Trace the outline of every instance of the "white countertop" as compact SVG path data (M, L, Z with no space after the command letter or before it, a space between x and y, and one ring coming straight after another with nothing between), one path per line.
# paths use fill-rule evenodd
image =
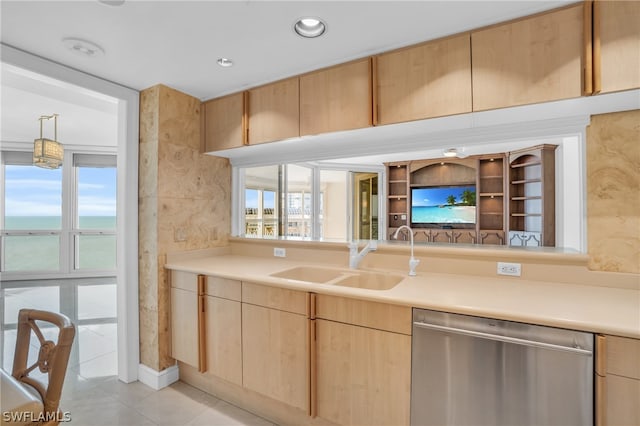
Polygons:
M225 254L218 256L174 260L167 264L166 268L299 290L443 311L517 321L634 338L640 338L640 290L527 280L513 277L490 277L456 274L430 273L420 273L415 277L407 277L391 290L370 290L323 284L316 284L273 277L270 274L294 267L307 265L322 266L317 263L295 261L284 259Z

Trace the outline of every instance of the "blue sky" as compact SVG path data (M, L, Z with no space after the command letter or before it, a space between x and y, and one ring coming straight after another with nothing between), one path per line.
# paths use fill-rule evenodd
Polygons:
M446 205L448 196L452 195L456 197L456 202L461 202L461 195L466 189L475 193L475 186L465 186L463 187L447 187L425 188L416 188L412 189L412 206L419 207Z
M259 208L259 190L251 189L245 189L245 208ZM264 208L275 208L275 192L271 191L263 191L263 198Z
M61 216L61 201L62 169L49 170L32 166L23 166L7 165L5 169L5 216ZM80 216L116 216L116 168L89 168L83 167L79 168L78 205Z

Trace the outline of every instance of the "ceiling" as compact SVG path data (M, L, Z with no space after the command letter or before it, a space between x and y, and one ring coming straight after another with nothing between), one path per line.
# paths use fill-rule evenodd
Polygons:
M143 1L126 0L121 6L110 6L98 1L4 1L0 2L2 42L6 44L137 90L162 83L203 100L322 67L407 45L444 36L571 3L576 0L534 1L281 1ZM292 28L294 22L302 16L317 16L327 21L328 31L319 39L305 39L296 35ZM76 37L90 41L105 49L102 57L84 57L66 48L61 40L67 37ZM231 58L236 64L230 68L221 68L215 61L221 57Z
M119 7L95 0L71 1L4 1L0 2L2 43L134 89L141 90L161 83L204 100L330 65L565 5L576 0L456 1L266 1L262 0L212 1L144 1L125 0ZM90 93L62 94L63 90L74 91L72 87L61 88L59 84L2 66L2 141L33 141L38 130L36 119L42 114L61 113L59 134L72 128L82 132L70 138L75 143L107 144L114 139L115 101ZM304 39L293 33L293 23L302 16L316 16L326 21L329 30L319 39ZM68 49L61 40L68 36L83 39L99 45L105 52L102 56L88 57ZM220 56L234 60L234 67L222 68L215 63Z

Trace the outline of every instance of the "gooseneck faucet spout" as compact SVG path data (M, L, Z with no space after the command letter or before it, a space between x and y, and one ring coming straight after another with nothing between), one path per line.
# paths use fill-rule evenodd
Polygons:
M414 244L413 231L409 226L405 225L401 225L395 232L392 237L393 239L397 239L399 233L402 228L407 229L410 237L411 253L409 261L409 276L416 276L416 268L420 261L414 257Z
M349 265L351 269L357 269L360 262L365 257L368 252L377 250L377 241L371 240L363 247L362 251L358 252L358 243L352 240L349 244L350 253L349 260Z

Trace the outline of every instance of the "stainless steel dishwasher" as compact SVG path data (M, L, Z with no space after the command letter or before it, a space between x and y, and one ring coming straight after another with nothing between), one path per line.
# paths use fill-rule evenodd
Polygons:
M424 425L536 425L593 425L593 334L575 331L493 319L418 309L414 309L413 318L411 409L411 425Z

